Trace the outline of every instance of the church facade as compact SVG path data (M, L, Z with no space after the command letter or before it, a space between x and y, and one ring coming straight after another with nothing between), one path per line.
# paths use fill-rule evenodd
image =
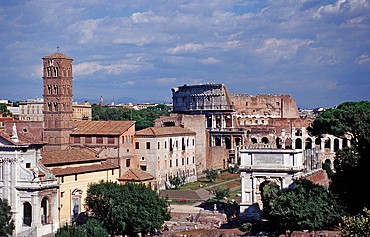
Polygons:
M37 142L25 137L18 136L15 124L11 134L0 132L0 198L8 200L12 212L15 225L14 236L41 236L56 232L59 226L58 214L58 192L59 186L55 177L52 173L41 164L41 148L46 144Z

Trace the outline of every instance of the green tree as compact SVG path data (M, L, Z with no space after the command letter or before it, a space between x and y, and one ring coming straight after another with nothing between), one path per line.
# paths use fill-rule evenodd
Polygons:
M206 173L206 178L210 180L208 181L211 182L216 179L218 178L218 171L216 170L210 169L212 170L207 169L205 170L204 171L205 175Z
M11 235L15 227L14 224L14 220L12 219L12 215L11 208L6 199L1 199L0 197L0 236L2 236Z
M86 230L76 225L70 225L66 223L60 228L59 228L56 234L57 237L68 237L72 236L77 237L87 237Z
M343 236L348 236L363 237L370 236L370 211L365 208L364 207L363 212L363 213L355 215L356 216L345 216L343 219L343 224L341 234Z
M358 213L365 207L370 208L370 193L364 190L364 185L362 180L367 180L368 167L370 166L370 101L360 101L358 102L346 102L339 105L334 109L329 109L325 111L316 118L308 130L314 135L331 134L340 137L350 136L351 143L352 147L347 147L337 151L335 161L335 173L332 177L332 182L330 186L330 190L337 194L349 213L354 214Z
M370 101L360 101L358 102L345 102L339 105L334 109L327 109L322 113L313 121L312 125L308 130L314 135L331 134L339 137L344 137L347 133L352 137L351 142L356 148L360 153L364 150L368 149L368 145L370 144Z
M215 188L214 193L216 197L216 199L221 200L230 196L230 189L227 187L222 187L220 186Z
M273 182L266 181L260 185L260 189L262 198L263 208L263 213L266 217L271 211L271 203L278 195L280 191L280 186Z
M99 105L92 105L92 114L93 120L106 120L104 121L113 120L126 120L137 121L135 126L136 130L140 130L149 127L153 126L153 121L161 116L167 116L170 114L168 106L164 105L159 105L140 110L136 110L128 108L123 108L119 109L113 108L106 108Z
M91 212L92 216L100 222L108 230L111 235L135 235L138 233L146 233L155 228L159 229L164 221L171 219L167 206L166 200L159 197L156 192L140 184L128 183L122 185L117 183L100 181L102 182L95 184L90 184L87 191L86 204L86 208Z
M7 105L3 104L0 104L0 114L1 112L3 117L7 117L9 115L11 116L12 115L11 111L7 109Z
M176 189L181 185L185 183L185 179L186 179L185 177L173 176L169 176L169 181L171 185L175 186Z
M83 237L109 237L109 234L107 230L103 228L100 222L94 219L90 218L86 223L85 225L80 225L80 226L72 224L73 225L68 225L67 223L62 227L58 229L57 233L57 237L68 237L72 236Z
M281 191L276 197L271 200L270 204L269 223L271 228L275 228L279 230L303 230L301 229L316 230L321 229L329 225L339 223L341 219L342 212L342 208L335 197L326 191L322 186L314 184L310 181L305 179L301 179L296 182L297 185L293 188Z

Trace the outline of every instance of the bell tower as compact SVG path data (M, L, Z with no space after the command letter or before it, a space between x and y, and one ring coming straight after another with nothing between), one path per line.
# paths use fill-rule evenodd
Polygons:
M44 92L43 96L44 100L44 135L43 133L44 141L48 143L44 148L45 151L52 151L63 150L67 148L69 144L69 135L72 130L72 79L73 81L72 72L72 63L73 59L58 52L42 58L43 62L43 84Z

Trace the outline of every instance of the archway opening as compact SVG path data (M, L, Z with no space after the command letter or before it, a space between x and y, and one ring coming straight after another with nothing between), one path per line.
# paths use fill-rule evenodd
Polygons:
M27 226L31 226L32 220L32 207L30 203L29 202L25 202L23 205L23 224Z
M41 216L42 224L47 224L49 220L48 221L49 217L48 219L49 214L48 216L49 210L49 200L45 197L44 197L41 202Z
M268 144L269 142L268 138L267 137L263 137L261 140L262 143Z

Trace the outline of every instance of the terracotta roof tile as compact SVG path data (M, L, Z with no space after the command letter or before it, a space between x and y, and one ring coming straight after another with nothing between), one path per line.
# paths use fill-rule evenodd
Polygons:
M73 59L65 55L58 52L52 54L51 55L45 56L41 59L64 59L73 60Z
M74 121L73 123L74 131L72 132L72 136L75 135L113 135L118 136L122 134L135 124L135 121Z
M192 130L180 127L174 127L151 127L140 130L135 133L135 135L140 136L160 136L169 135L167 136L184 134L190 135L194 135L197 134L193 131Z
M39 144L45 144L47 143L37 141L33 139L28 137L21 134L17 134L18 136L18 142L15 142L15 141L11 139L11 135L2 131L0 131L0 136L2 137L9 142L15 145L20 145L20 146L24 145Z
M82 165L81 165L77 167L49 167L48 169L56 176L60 176L78 174L94 172L107 170L118 169L119 169L119 166L107 161L103 161L98 164Z
M92 161L96 161L105 160L105 158L97 158L95 153L89 150L85 149L80 149L76 150L66 150L58 151L42 152L42 158L41 162L46 166L54 166L59 164L87 162Z
M154 179L154 177L147 173L143 171L138 169L139 168L131 168L122 175L118 180L121 181L131 181L129 180L142 181L150 180Z

